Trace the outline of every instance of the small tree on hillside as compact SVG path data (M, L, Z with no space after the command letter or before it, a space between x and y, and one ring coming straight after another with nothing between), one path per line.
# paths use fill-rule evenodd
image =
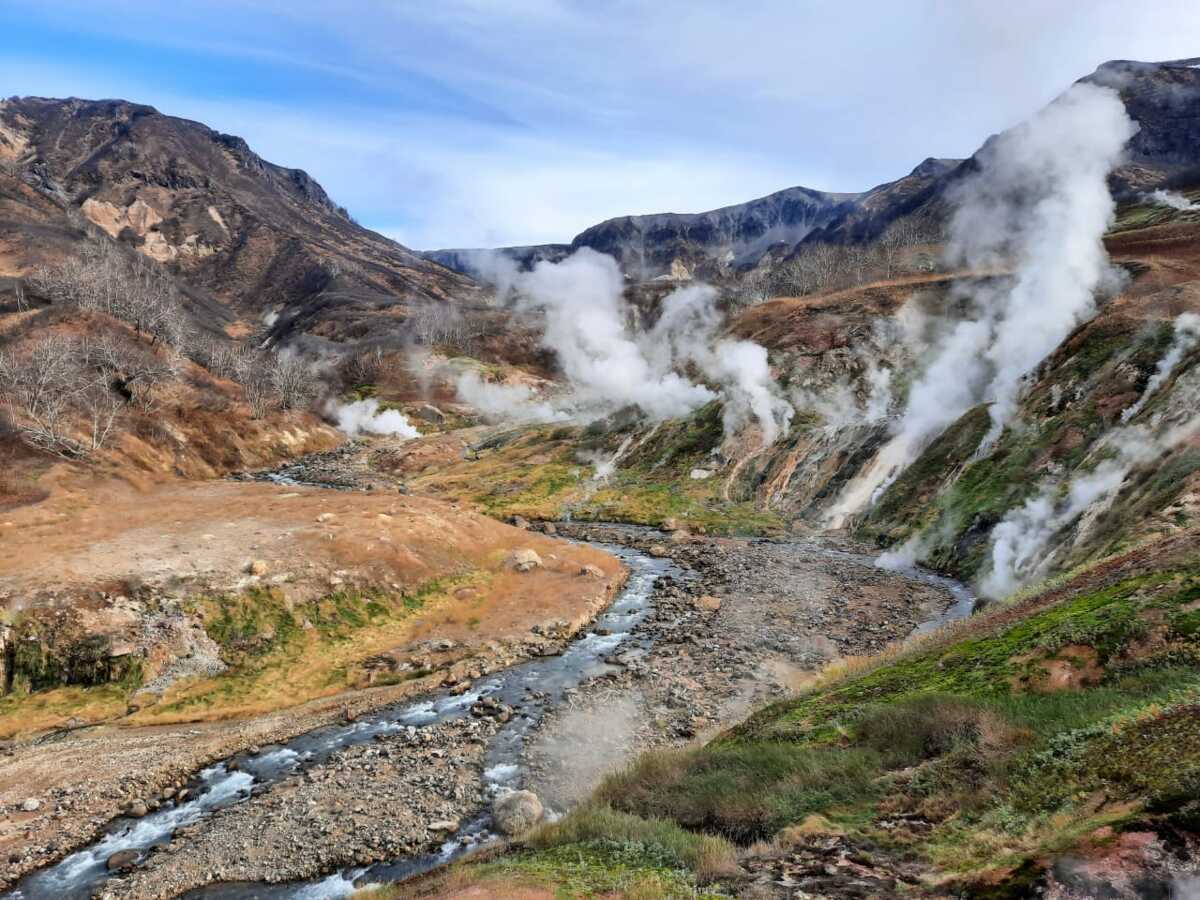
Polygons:
M876 241L885 270L885 277L890 279L898 262L906 249L920 242L920 227L912 218L905 216L891 223Z

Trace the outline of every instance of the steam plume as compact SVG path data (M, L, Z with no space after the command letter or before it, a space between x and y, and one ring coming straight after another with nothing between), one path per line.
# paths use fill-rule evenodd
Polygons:
M1200 430L1200 416L1159 434L1141 426L1117 427L1103 443L1115 453L1090 472L1077 475L1064 485L1052 483L1009 514L992 532L991 570L981 579L980 590L985 596L996 598L1007 596L1020 587L1044 575L1053 555L1052 541L1056 534L1079 519L1084 513L1112 500L1133 468L1153 462L1162 454L1190 439Z
M380 410L379 402L373 398L346 404L339 404L330 412L336 419L338 428L349 436L353 437L363 433L394 436L406 439L418 437L420 432L411 424L403 413L395 410Z
M945 428L978 402L989 401L992 426L983 446L991 445L1015 411L1024 380L1077 325L1094 315L1096 291L1116 282L1100 239L1113 218L1114 206L1105 181L1136 129L1114 90L1081 82L1071 88L1027 122L989 141L977 156L979 171L964 181L951 198L956 207L950 226L947 260L979 272L1013 266L1011 279L1003 290L984 282L971 289L971 316L951 331L922 376L913 384L898 430L865 473L848 487L831 514L836 525L877 497Z
M485 417L493 421L504 421L520 423L547 422L569 418L567 414L554 408L549 402L542 401L530 386L518 384L501 384L484 382L476 372L468 370L460 375L456 382L456 391L459 398L482 412Z
M1151 193L1142 195L1145 201L1155 205L1168 207L1180 211L1189 212L1200 211L1200 204L1191 201L1180 193L1159 189Z
M1158 363L1156 369L1136 403L1122 412L1121 421L1128 422L1142 409L1147 402L1169 377L1184 355L1191 351L1200 341L1200 316L1193 313L1182 313L1174 322L1174 338L1166 354Z
M665 298L659 320L649 332L634 333L628 326L629 312L623 297L623 277L613 259L584 247L560 263L541 262L530 272L511 272L520 308L541 313L544 323L543 344L556 353L570 389L546 407L515 391L502 392L464 376L459 382L459 395L492 416L527 421L569 417L589 421L633 405L652 421L683 417L719 397L724 403L726 433L732 433L754 421L761 429L765 443L773 442L790 421L792 410L771 378L765 349L754 343L720 337L721 316L716 307L716 290L706 286L687 286ZM692 381L679 371L692 364L716 389Z

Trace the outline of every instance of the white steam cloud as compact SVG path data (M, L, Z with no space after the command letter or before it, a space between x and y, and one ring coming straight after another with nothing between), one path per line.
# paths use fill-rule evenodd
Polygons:
M635 332L628 327L629 312L623 296L624 280L613 258L583 248L559 263L539 262L531 272L511 272L520 308L541 313L544 323L542 344L556 353L569 389L549 404L465 376L459 380L459 396L492 417L530 421L569 418L591 421L632 405L653 421L683 417L716 398L723 400L726 432L730 434L753 422L760 426L765 444L774 442L790 421L792 410L770 375L766 350L755 343L720 337L721 316L716 307L716 290L706 286L688 286L666 297L658 322L647 332ZM691 365L715 387L692 381L680 371Z
M962 183L951 199L955 204L947 250L948 261L980 273L1011 267L1014 273L1003 287L984 281L971 290L971 316L948 333L925 372L914 383L896 433L863 474L849 485L831 514L832 524L838 525L876 498L945 428L978 402L990 401L992 427L983 445L991 445L1015 411L1025 379L1079 324L1094 315L1096 291L1117 282L1100 239L1113 219L1114 205L1105 180L1136 130L1115 91L1082 82L1072 87L1028 121L991 140L978 154L979 170Z
M556 409L551 403L541 400L535 390L527 385L487 382L482 380L477 372L469 370L460 374L456 382L456 391L459 398L482 412L488 420L522 423L545 422L568 419L566 413Z
M1193 202L1181 194L1163 189L1158 189L1151 193L1142 195L1144 201L1154 205L1168 207L1180 211L1189 212L1200 211L1200 203Z
M1092 471L1076 475L1065 484L1051 483L1020 507L1010 512L992 532L991 569L980 581L980 592L988 597L1001 598L1044 575L1054 556L1053 540L1056 534L1079 519L1084 513L1101 509L1114 498L1132 470L1155 460L1161 455L1193 437L1200 429L1200 416L1157 435L1142 426L1117 427L1102 443L1115 454L1100 462Z
M803 388L793 391L792 400L796 408L810 411L820 416L827 431L835 432L847 427L864 423L871 424L884 420L890 414L893 401L892 382L893 373L891 369L880 365L876 359L862 353L860 382L865 389L865 397L860 397L860 392L848 378L840 378L830 386L822 390Z
M353 437L363 433L394 436L406 439L419 437L419 431L412 425L404 414L395 410L381 410L379 402L373 398L346 404L337 404L330 412L336 420L338 428L349 436Z
M1126 423L1136 415L1169 377L1183 357L1200 342L1200 316L1193 313L1183 313L1175 320L1173 341L1164 357L1158 361L1155 373L1151 377L1137 402L1122 412L1121 421Z

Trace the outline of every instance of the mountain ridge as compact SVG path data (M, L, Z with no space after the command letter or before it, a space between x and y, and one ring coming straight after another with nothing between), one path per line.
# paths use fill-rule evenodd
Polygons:
M570 243L494 249L526 268L541 259L557 260L584 246L613 255L632 280L696 276L714 279L757 264L768 251L789 255L806 242L862 243L872 241L895 219L915 213L932 220L944 218L943 189L971 168L975 154L965 160L928 157L903 177L857 193L838 194L794 186L746 202L697 213L663 213L613 217L581 231ZM1103 63L1092 73L1077 80L1117 89L1130 115L1141 127L1130 143L1128 161L1114 172L1109 182L1118 200L1159 188L1188 183L1200 174L1200 60L1189 59L1160 62L1116 60ZM784 219L790 227L773 233L754 209L784 195L824 199L810 224L800 218ZM481 250L450 249L427 251L425 256L464 273L477 272ZM690 227L699 220L743 215L742 227L758 240L738 245L735 229L704 234Z

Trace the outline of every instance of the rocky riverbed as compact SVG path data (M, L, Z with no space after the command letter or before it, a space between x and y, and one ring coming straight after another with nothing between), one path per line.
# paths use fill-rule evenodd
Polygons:
M941 585L874 567L860 546L831 540L807 541L723 540L626 526L556 525L556 532L579 538L623 544L672 559L695 575L686 585L665 578L659 586L651 614L643 626L649 640L649 648L614 655L612 670L580 687L546 721L526 756L530 785L555 809L564 809L589 791L604 775L643 749L704 740L769 700L795 691L832 659L870 655L912 633L918 625L941 615L955 601Z
M742 717L752 707L792 690L833 658L871 654L944 611L954 600L941 586L875 568L851 546L813 541L730 540L617 526L535 526L578 539L622 544L674 563L687 576L665 576L656 581L648 614L593 674L538 711L538 728L523 744L521 772L505 776L511 784L533 788L552 810L563 810L586 793L601 776L645 747L687 743L707 736ZM143 858L105 883L103 897L166 898L212 882L275 882L308 878L337 869L433 851L461 824L488 805L488 746L504 723L543 702L534 684L521 699L450 721L378 735L370 742L351 746L264 787L248 799L182 829ZM450 671L448 691L463 690L475 673ZM533 653L555 653L566 645L554 639Z
M336 753L327 763L287 777L248 802L233 806L190 828L183 829L126 875L107 881L101 898L168 898L210 882L277 882L310 878L343 866L361 865L433 851L460 826L465 815L482 807L488 800L482 776L488 742L500 726L500 718L484 715L377 736L372 742Z

